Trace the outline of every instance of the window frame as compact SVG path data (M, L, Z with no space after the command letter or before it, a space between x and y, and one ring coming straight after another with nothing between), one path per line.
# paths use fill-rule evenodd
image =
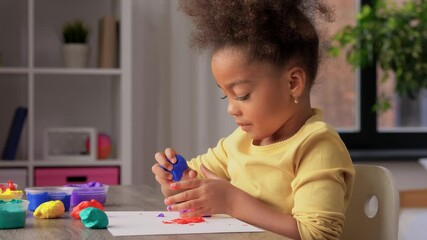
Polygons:
M339 132L340 136L348 148L353 159L362 160L394 160L398 159L407 160L416 160L427 156L427 132L382 132L378 131L377 113L370 109L375 104L377 95L377 66L369 66L359 70L358 79L359 89L359 104L355 105L359 114L356 114L360 124L358 132ZM360 0L361 6L365 4L373 5L374 0Z
M360 70L359 85L359 103L360 130L356 132L340 132L339 134L349 150L353 159L366 160L371 160L385 159L389 160L398 159L416 160L419 158L427 156L427 133L423 132L419 133L413 132L379 132L377 129L377 113L370 108L375 104L377 93L377 69L374 65Z

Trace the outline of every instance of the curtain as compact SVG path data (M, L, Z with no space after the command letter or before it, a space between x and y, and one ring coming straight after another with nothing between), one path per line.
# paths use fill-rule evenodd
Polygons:
M185 157L189 159L205 152L209 147L213 147L221 137L225 137L233 131L235 127L233 119L226 112L227 100L220 100L221 93L212 76L210 68L210 54L201 54L196 50L189 49L189 38L193 26L190 20L179 10L177 1L161 0L133 0L133 7L133 100L133 124L132 128L133 138L132 180L134 184L141 183L156 185L151 169L155 161L154 154L168 147L172 147Z

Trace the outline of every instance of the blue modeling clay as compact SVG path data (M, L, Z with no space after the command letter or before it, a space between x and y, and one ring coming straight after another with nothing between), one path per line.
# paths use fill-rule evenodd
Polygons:
M170 171L166 169L162 166L161 167L167 171L173 174L173 181L179 181L182 177L183 173L188 167L188 166L185 159L180 155L177 155L175 156L177 160L175 164L173 164L173 169L174 170Z

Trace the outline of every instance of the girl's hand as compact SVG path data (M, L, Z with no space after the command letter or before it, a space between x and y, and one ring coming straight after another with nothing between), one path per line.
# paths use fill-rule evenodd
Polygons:
M168 186L172 183L173 175L169 172L164 169L171 171L173 170L173 164L177 162L176 157L175 157L177 153L172 148L168 148L163 152L159 152L155 154L155 158L157 162L157 163L152 166L152 171L155 176L156 181L161 185L164 186ZM184 173L182 177L182 180L190 179L196 177L197 173L191 169L187 169ZM162 165L165 169L161 168Z
M183 190L187 190L177 194L166 198L164 202L168 207L169 211L181 211L181 217L196 217L221 213L229 214L232 207L233 194L241 190L233 186L227 181L218 177L202 165L201 170L206 179L192 179L184 181L176 182L170 184L170 189Z

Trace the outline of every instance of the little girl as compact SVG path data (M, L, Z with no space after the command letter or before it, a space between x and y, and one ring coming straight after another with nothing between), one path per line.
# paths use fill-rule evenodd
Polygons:
M181 211L181 218L217 214L226 214L261 228L295 239L339 239L342 231L345 214L352 192L354 169L348 152L336 131L323 121L321 111L310 106L310 90L315 81L319 62L319 39L315 24L318 17L331 21L331 11L322 1L272 0L182 0L180 4L181 9L191 17L196 26L192 39L194 46L212 53L211 68L217 84L228 103L227 111L234 119L238 127L232 134L220 140L216 146L205 153L188 161L189 168L179 182L173 182L171 173L165 170L172 170L177 152L170 148L155 154L156 163L152 170L166 197L165 202L169 211Z

